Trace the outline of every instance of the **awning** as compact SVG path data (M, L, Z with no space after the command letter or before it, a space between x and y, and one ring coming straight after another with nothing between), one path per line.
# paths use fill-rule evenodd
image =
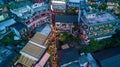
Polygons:
M45 54L42 58L35 66L36 67L44 67L45 64L50 56L50 54L46 53Z

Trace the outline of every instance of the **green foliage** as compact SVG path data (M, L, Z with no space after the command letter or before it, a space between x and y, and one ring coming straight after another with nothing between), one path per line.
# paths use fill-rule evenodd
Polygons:
M2 8L6 8L8 6L5 4L0 6Z
M60 36L59 36L61 41L64 43L69 42L67 41L71 39L69 39L71 35L70 33L62 33L64 34L60 34Z
M51 62L52 62L53 56L51 54L48 60Z
M96 9L97 7L97 5L91 5L91 7Z
M19 8L15 5L12 4L8 6L8 8L12 9L16 9Z
M100 10L106 10L107 6L108 7L106 3L101 4L98 8Z
M2 39L0 41L4 43L5 44L13 44L14 42L14 35L15 34L11 33L7 35Z
M68 10L66 13L66 14L71 15L76 15L78 14L74 11L77 9L70 9L72 10Z
M100 41L99 41L92 39L91 40L89 45L88 46L84 46L86 47L82 49L81 52L89 53L90 52L95 52L100 50L109 48L120 47L120 33L119 35L120 31L118 30L116 34L111 37L113 38L104 39Z

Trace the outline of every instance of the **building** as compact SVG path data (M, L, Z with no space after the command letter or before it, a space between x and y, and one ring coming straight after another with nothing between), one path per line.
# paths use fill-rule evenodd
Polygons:
M2 5L7 3L11 1L14 1L12 0L0 0L0 4Z
M44 1L45 0L30 0L35 3L40 3Z
M98 65L101 67L119 67L120 65L120 61L119 63L120 59L120 48L109 48L111 49L106 49L99 52L97 52L93 53L93 57L95 58L96 62L98 62Z
M11 30L15 35L17 37L20 39L22 38L20 37L26 37L28 34L27 35L28 31L28 30L26 26L22 23L16 23L11 26Z
M20 52L21 56L20 57L16 62L17 63L19 63L26 67L36 66L35 65L37 66L36 67L40 65L42 65L44 66L45 63L46 62L44 61L43 60L43 59L46 60L47 62L48 57L49 59L49 54L47 53L46 55L46 50L48 45L46 43L48 40L47 39L49 36L51 32L50 28L49 30L48 28L49 28L47 24L46 26L41 29L40 32L35 33L35 34L29 41L26 45ZM42 61L43 63L41 64ZM37 65L35 64L37 63Z
M58 67L66 67L70 65L71 64L75 64L73 63L77 64L77 67L79 67L79 65L78 61L79 55L77 50L73 48L67 48L69 49L65 49L58 52ZM74 67L74 66L73 65L73 67Z
M63 14L66 10L66 0L52 0L51 3L52 6L54 10L54 12L63 12Z
M79 8L80 4L80 0L67 0L67 6L70 7L75 8Z
M28 1L27 4L25 3L27 5L25 5L22 7L15 9L10 9L11 12L15 15L16 15L16 19L17 21L25 24L30 32L37 27L38 27L43 24L48 23L52 22L51 21L51 16L50 18L51 14L51 13L49 9L49 5L43 2L41 3L36 3L32 4L32 3ZM22 3L21 5L23 5Z
M107 5L108 7L106 8L112 10L115 6L117 3L118 5L117 0L106 0Z
M50 56L50 54L46 52L39 62L34 66L37 67L44 67L46 63Z
M7 13L3 13L3 11L0 16L0 22L1 22L9 18L8 14Z
M67 17L67 15L57 16L56 14L55 19L55 25L58 31L59 30L61 32L67 32L65 31L72 32L72 28L74 27L74 23L75 23L79 22L77 20L78 16L72 16L68 15Z
M105 2L105 0L89 0L88 3L88 4L96 6L98 5L99 7L100 4Z
M80 37L84 40L88 40L92 38L98 39L98 40L110 37L114 34L115 34L115 31L118 26L118 24L120 21L118 18L111 13L107 12L99 12L97 13L85 13L82 17L81 15L80 29L81 30L80 33Z
M10 19L6 20L2 22L0 22L0 39L4 38L3 37L11 32L11 28L10 30L11 25L15 24L17 22L13 19Z

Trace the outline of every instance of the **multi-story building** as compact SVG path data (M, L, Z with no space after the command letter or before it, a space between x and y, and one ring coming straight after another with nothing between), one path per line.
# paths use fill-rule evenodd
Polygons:
M115 5L119 4L117 2L117 0L106 0L107 6L108 6L107 9L112 9L116 6Z
M114 35L115 33L115 31L118 25L119 22L120 24L120 20L115 16L111 13L107 12L99 12L97 13L88 13L85 15L81 16L81 20L80 24L81 22L80 28L81 32L80 33L81 38L84 40L89 40L90 38L94 38L99 40L105 38L111 37L113 33Z
M37 27L45 23L50 23L51 21L51 17L50 19L51 13L49 9L49 5L43 2L41 3L28 4L22 7L15 9L12 10L11 8L11 12L17 16L16 21L24 23L28 28L29 31L31 31Z
M74 15L76 16L63 15L61 16L55 16L55 23L56 29L60 31L61 32L72 32L72 28L74 28L74 23L75 23L79 22L77 20L78 16Z
M52 0L51 3L55 12L65 12L66 10L66 0Z

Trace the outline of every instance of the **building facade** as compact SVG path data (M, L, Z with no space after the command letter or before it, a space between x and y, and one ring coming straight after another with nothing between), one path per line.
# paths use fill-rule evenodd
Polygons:
M79 22L77 20L78 16L74 16L65 15L61 16L55 16L55 25L57 30L61 32L72 32L72 30L74 27L74 23L75 23Z
M120 21L118 18L111 13L107 12L99 12L97 13L90 13L83 16L81 16L81 23L80 28L81 32L80 30L80 36L82 39L87 41L88 40L92 38L98 39L98 40L110 37L114 34L115 34L115 31L118 26L118 24Z
M29 31L31 31L37 27L38 27L43 24L48 23L52 22L51 21L51 11L49 9L49 5L44 2L40 3L35 3L30 5L26 5L23 7L17 9L11 10L13 9L10 9L12 13L16 15L16 17L17 15L16 20L18 20L18 22L24 23L27 27Z
M67 6L70 7L75 8L79 8L80 4L80 0L67 0Z
M54 12L63 12L63 14L66 10L66 0L52 0L51 3L52 6L54 10Z
M106 0L107 5L108 7L106 8L112 10L115 6L115 5L119 4L117 2L117 0Z

